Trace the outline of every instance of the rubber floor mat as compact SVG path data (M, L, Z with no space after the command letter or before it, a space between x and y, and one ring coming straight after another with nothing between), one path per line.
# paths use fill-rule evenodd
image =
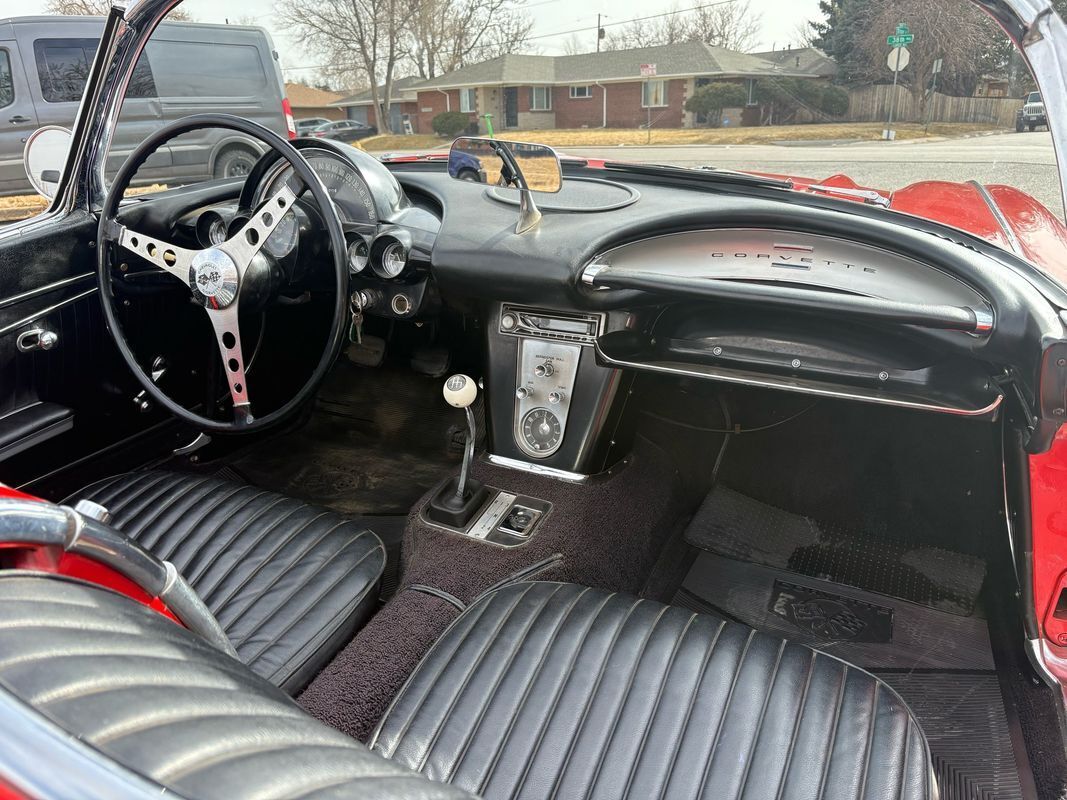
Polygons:
M719 484L707 496L686 531L686 540L696 548L732 558L757 563L926 605L939 610L961 615L972 614L986 574L984 559L927 545L898 532L855 530L828 524L763 503Z
M995 668L987 627L984 619L940 611L922 605L773 568L700 551L673 600L673 604L724 617L810 645L874 673L896 689L915 714L927 735L943 800L1022 800L1022 792L1008 719Z

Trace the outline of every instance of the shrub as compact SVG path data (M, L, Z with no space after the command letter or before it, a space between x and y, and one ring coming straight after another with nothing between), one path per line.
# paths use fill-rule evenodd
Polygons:
M435 133L444 137L453 138L462 133L470 124L470 118L468 114L454 111L437 114L432 120L431 125Z
M734 83L711 83L697 90L685 103L685 110L697 114L706 116L709 125L718 126L721 120L723 108L743 107L747 104L748 96L744 87Z

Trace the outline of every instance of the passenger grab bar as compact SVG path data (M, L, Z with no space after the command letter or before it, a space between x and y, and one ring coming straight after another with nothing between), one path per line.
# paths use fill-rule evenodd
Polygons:
M687 277L647 271L614 267L601 263L592 263L582 273L582 284L597 290L616 289L634 290L686 298L701 298L750 303L848 315L863 319L985 335L993 331L993 315L988 310L962 306L895 301L861 295L727 279Z

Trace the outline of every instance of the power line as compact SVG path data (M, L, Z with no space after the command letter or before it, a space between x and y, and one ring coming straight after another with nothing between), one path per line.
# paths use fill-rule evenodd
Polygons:
M697 11L718 6L731 4L737 0L717 0L712 2L685 9L675 9L670 11L603 24L600 28L607 28ZM493 42L473 47L472 51L523 43L530 41L586 32L593 29L589 26L567 30L531 36L506 42ZM345 65L338 63L286 67L282 69L289 70L321 69ZM554 2L557 0L547 0L547 2Z

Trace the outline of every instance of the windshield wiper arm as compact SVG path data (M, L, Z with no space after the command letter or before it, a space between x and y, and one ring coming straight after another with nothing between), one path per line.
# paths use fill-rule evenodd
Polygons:
M623 171L639 174L662 177L679 177L704 180L711 182L769 188L794 189L791 181L739 172L723 170L712 167L701 167L695 168L666 165L627 162L605 161L604 169Z

